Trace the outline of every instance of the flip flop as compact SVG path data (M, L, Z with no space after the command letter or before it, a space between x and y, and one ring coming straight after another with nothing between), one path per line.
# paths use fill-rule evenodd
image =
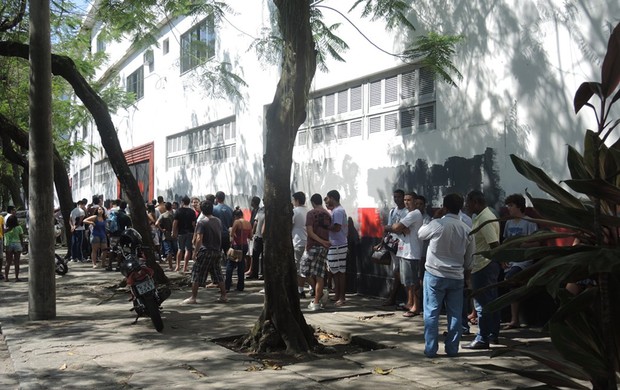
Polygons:
M217 297L216 303L227 303L228 301L228 299L226 298L219 297L218 299Z
M415 311L405 311L407 312L403 313L403 317L410 318L412 318L420 315L422 313Z

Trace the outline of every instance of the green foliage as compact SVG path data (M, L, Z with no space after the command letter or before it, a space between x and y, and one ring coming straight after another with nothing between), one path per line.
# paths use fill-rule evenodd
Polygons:
M449 85L457 86L451 75L454 74L458 80L462 80L462 75L452 63L452 59L455 54L455 46L464 39L462 36L442 35L431 31L428 35L419 37L411 47L404 51L403 56L408 62L415 62L419 61L425 66L441 77L441 79Z
M608 115L620 91L616 91L620 81L620 23L614 30L609 40L608 51L602 66L602 82L585 82L577 90L574 101L575 113L584 107L591 107L597 115L597 131L586 131L582 155L575 148L569 147L567 161L571 177L563 183L582 197L574 196L548 176L544 171L515 156L511 156L514 165L521 174L534 182L554 200L528 197L544 219L534 221L549 229L562 228L562 233L540 233L508 242L485 254L496 261L536 260L535 264L503 284L522 285L488 305L484 310L496 310L514 301L545 289L558 303L559 308L547 325L554 346L568 362L550 361L540 356L530 356L555 370L558 374L534 376L521 370L512 371L554 386L563 386L571 388L584 388L571 381L570 377L591 382L594 389L615 389L620 368L620 280L620 248L619 244L620 222L618 215L620 208L620 141L608 146L604 141L619 123L608 120ZM556 236L575 237L574 245L566 247L546 246L523 248L522 244L551 239ZM595 285L574 296L565 289L565 285L587 279L595 281ZM596 95L601 103L598 109L588 101Z
M348 12L350 12L360 6L363 8L362 13L362 17L370 17L371 22L382 19L386 22L386 29L390 31L397 28L415 29L407 17L407 13L413 11L408 2L400 0L356 0Z

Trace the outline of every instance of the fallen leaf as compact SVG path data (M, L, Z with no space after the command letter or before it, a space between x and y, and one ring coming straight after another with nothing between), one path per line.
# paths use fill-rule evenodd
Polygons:
M65 362L59 369L59 370L63 371L61 370L65 370L67 369L67 365Z
M374 373L382 375L387 375L393 372L393 368L391 368L387 370L385 370L379 367L375 367L373 371Z

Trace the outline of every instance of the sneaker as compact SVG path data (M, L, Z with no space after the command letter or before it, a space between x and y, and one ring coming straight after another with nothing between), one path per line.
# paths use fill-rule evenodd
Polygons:
M265 294L265 289L261 289L259 292L259 294Z
M320 302L324 307L328 302L329 298L328 291L324 289L323 294L320 300Z
M317 311L321 309L322 309L322 307L321 303L315 304L313 301L309 303L308 308L309 310L313 311Z

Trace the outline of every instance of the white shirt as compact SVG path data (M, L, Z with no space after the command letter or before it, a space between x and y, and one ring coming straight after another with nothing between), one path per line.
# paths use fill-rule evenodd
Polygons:
M71 224L75 226L76 225L76 220L77 218L81 218L83 220L85 216L85 211L83 210L78 206L72 210L70 216L71 220ZM80 226L76 226L75 230L79 231L82 230L86 230L82 221L80 221Z
M292 220L293 224L292 231L292 242L294 247L305 247L307 240L307 235L305 222L308 211L306 206L297 206L293 208L293 216Z
M408 212L406 216L398 222L400 223L409 229L409 234L399 234L398 238L400 239L397 255L399 257L407 259L421 259L422 253L423 240L418 238L418 231L423 223L423 216L419 210L415 209L415 210Z
M443 218L433 220L428 224L421 227L418 232L419 238L423 240L431 239L427 250L425 267L426 271L435 276L451 279L464 279L464 269L471 269L473 264L473 254L475 250L474 236L470 236L471 229L454 214L447 214Z

